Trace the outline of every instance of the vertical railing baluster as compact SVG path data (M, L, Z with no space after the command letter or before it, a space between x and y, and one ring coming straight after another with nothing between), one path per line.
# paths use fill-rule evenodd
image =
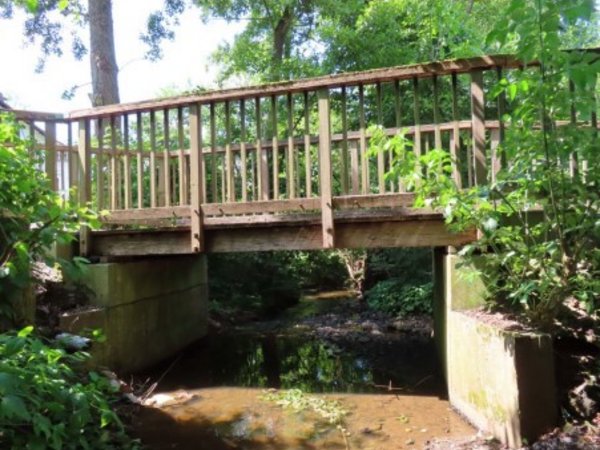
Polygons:
M163 111L163 138L164 142L163 155L163 166L162 170L164 174L163 177L164 202L164 206L170 206L172 203L171 196L170 165L170 134L169 130L170 126L169 121L169 111L166 107Z
M333 248L335 245L335 238L332 196L331 143L330 103L329 92L327 89L321 89L318 93L319 127L319 183L321 202L321 210L322 230L323 248Z
M293 101L292 94L288 92L287 99L288 118L287 122L288 134L287 157L287 181L286 185L288 198L292 199L296 197L295 172L294 138L293 109Z
M124 182L125 186L124 199L124 208L129 210L132 206L132 200L131 177L130 145L129 128L129 115L124 113L123 118L123 124L124 130L123 134L124 146Z
M79 170L77 158L77 149L74 148L73 143L73 128L72 123L70 120L67 125L67 141L69 156L69 181L68 185L69 189L69 199L73 200L70 195L71 195L70 189L79 185Z
M256 145L257 163L257 168L259 192L260 200L269 200L269 189L268 166L268 156L266 151L262 147L262 117L261 101L260 97L256 97L256 101L255 105L256 109L256 129L257 141Z
M144 182L143 177L143 132L142 113L137 111L136 116L136 129L137 151L137 196L137 208L142 209L144 205L144 200L143 196L144 192L143 185Z
M505 127L504 118L506 111L506 93L503 89L499 94L497 98L497 106L499 126L499 137L498 135L499 144L503 143L505 139ZM501 152L499 159L499 167L500 169L508 167L508 164L505 152ZM500 83L503 78L503 72L502 67L497 67L496 70L497 78L497 82ZM497 158L497 148L495 152Z
M57 176L57 159L56 136L56 122L52 121L45 121L45 151L44 155L45 163L45 171L50 183L51 190L58 191Z
M461 178L459 154L460 144L459 112L458 107L458 81L457 74L453 72L451 80L452 102L452 132L450 142L450 146L452 174L454 181L458 188L462 188L462 182Z
M349 187L348 152L348 132L347 109L347 90L345 85L341 89L341 112L342 132L341 155L341 186L342 194L344 195L348 194Z
M150 181L150 206L153 208L157 207L157 201L156 158L156 115L155 110L151 110L150 113Z
M197 253L204 251L203 219L202 204L204 197L203 191L204 183L202 176L203 157L201 107L200 104L192 104L189 109L189 127L190 149L190 188L191 220L191 247L193 252Z
M378 189L379 194L384 194L386 190L385 185L385 154L380 150L377 154L377 167ZM382 91L382 87L381 83L376 83L376 95L377 117L377 125L383 128L384 127L383 118Z
M398 131L400 131L402 124L402 97L400 91L400 84L399 80L395 80L393 84L394 95L395 103L395 126ZM403 183L401 177L399 176L397 181L398 185L398 192L403 192ZM394 157L393 153L393 149L390 149L391 159L390 166L392 166Z
M210 106L210 122L211 144L211 201L215 203L218 202L218 183L216 142L217 144L216 127L216 118L215 103L211 101Z
M226 180L226 202L235 202L235 188L233 168L233 157L231 145L231 119L230 102L226 100L225 105L225 164L226 168L225 172Z
M414 133L413 150L418 160L422 153L422 138L421 134L420 111L419 79L415 76L412 80L413 84L413 98L414 120ZM417 161L416 170L420 171L421 167L419 162Z
M361 190L362 194L367 194L369 191L369 161L367 156L366 133L366 125L364 103L364 87L361 83L359 86L359 141L360 149L361 171Z
M103 118L99 118L97 124L97 133L98 147L96 155L96 194L97 208L100 210L104 208L104 160L104 135L105 127Z
M305 160L305 194L306 198L312 198L312 166L310 130L310 115L308 93L306 90L303 94L304 106L304 138Z
M436 149L441 150L442 148L442 141L440 125L441 121L439 105L439 82L438 77L434 75L432 80L433 84L433 109L434 131L434 145Z
M183 112L183 107L179 106L177 109L177 125L178 147L178 167L179 189L179 205L186 205L188 201L188 185L186 165L186 158L184 150L185 142Z
M119 184L118 179L118 156L116 139L115 120L115 116L111 116L110 121L110 140L111 144L110 155L110 203L111 210L115 210L119 208L118 201L118 188Z
M479 70L471 71L471 102L472 124L472 140L473 158L472 162L474 171L474 180L476 185L482 185L486 183L487 179L486 161L485 148L486 144L485 127L485 111L483 79L483 71Z
M273 199L276 200L279 198L279 154L278 131L277 104L277 99L274 94L271 98L271 103L272 149L272 167Z
M240 110L240 148L241 170L241 181L242 185L241 194L241 199L243 203L248 201L247 191L248 193L248 180L247 176L248 168L247 162L246 133L246 107L245 100L241 99L239 104Z
M78 155L79 181L78 190L78 198L80 206L86 206L91 200L90 192L91 188L91 180L90 161L91 151L90 128L90 123L89 119L79 120ZM81 256L89 256L91 249L91 232L88 226L81 226L79 234L79 247Z

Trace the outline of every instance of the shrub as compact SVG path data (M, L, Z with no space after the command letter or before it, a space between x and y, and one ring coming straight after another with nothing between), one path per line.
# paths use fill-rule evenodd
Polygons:
M69 354L62 349L49 346L41 340L32 336L32 326L18 332L0 335L0 431L0 447L8 449L112 449L117 448L136 449L138 444L129 439L124 432L122 424L111 408L116 400L117 387L113 386L107 378L97 373L83 370L83 365L89 355L80 352Z
M403 280L397 279L389 279L378 283L371 289L365 293L366 299L370 308L390 314L401 316L405 316L417 314L432 314L433 284L430 282L419 285L406 284Z

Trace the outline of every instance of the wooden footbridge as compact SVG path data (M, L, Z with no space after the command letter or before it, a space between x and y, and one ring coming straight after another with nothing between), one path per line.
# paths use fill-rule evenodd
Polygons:
M267 250L461 245L476 238L475 230L457 235L447 231L439 211L412 208L413 197L399 180L386 177L393 155L387 153L369 154L370 125L380 125L390 137L404 128L418 155L432 148L446 148L454 158L453 177L464 187L491 181L501 164L495 151L504 134L502 118L506 105L502 95L493 98L489 93L499 78L521 65L511 56L487 56L390 68L182 96L78 111L66 115L15 111L18 118L27 122L45 154L45 169L55 187L66 195L76 192L79 202L109 213L103 217L103 230L81 230L80 247L82 255L119 256Z

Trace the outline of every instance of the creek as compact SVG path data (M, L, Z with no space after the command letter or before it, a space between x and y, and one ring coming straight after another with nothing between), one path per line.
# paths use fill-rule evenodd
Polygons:
M224 449L377 449L425 448L433 438L453 439L473 435L474 429L449 408L427 319L396 321L357 308L355 300L329 296L304 298L300 305L274 320L224 328L193 345L177 357L136 378L159 381L148 406L141 409L134 419L134 432L149 449L217 450Z

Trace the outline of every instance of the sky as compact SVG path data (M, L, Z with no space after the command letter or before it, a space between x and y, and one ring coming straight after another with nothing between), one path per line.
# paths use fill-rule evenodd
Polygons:
M163 0L113 0L113 14L117 62L120 69L119 77L121 101L126 102L155 98L163 88L185 89L199 85L210 87L214 85L217 69L209 60L210 55L220 43L231 40L242 29L240 24L228 24L221 20L212 20L207 25L201 21L199 9L189 9L182 15L174 42L164 42L164 58L154 63L142 59L146 48L138 37L144 29L148 13L159 8ZM21 15L11 20L0 20L0 53L4 62L0 67L0 90L13 108L64 113L68 111L90 107L89 95L92 86L86 85L79 89L72 101L61 100L62 93L74 85L81 85L90 82L89 57L84 57L82 61L75 61L70 52L70 47L66 48L62 57L51 57L42 73L36 74L35 67L40 54L39 47L26 45L23 35L23 20Z

